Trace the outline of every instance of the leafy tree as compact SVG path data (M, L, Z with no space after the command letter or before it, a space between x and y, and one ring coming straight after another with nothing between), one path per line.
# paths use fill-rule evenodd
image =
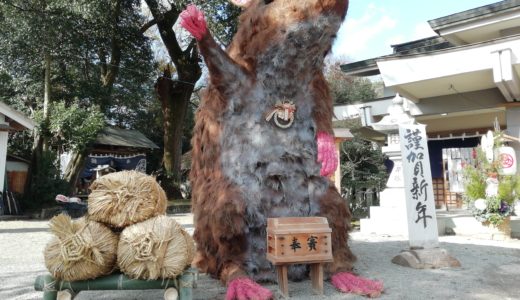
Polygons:
M5 101L35 117L38 114L42 115L39 134L34 137L33 150L33 163L34 169L39 165L35 162L42 157L42 146L53 139L50 120L52 120L52 101L62 100L66 107L72 107L72 111L79 112L74 106L85 107L95 105L99 106L107 121L115 125L131 127L135 124L137 115L152 102L152 74L154 66L150 40L142 34L141 26L145 22L140 12L140 1L134 0L125 1L119 0L100 1L78 0L71 1L61 0L0 0L0 74L0 100ZM87 147L74 147L73 161L66 173L66 179L72 185L82 167ZM30 174L37 174L35 169Z
M53 102L50 107L53 112L49 126L49 130L51 137L51 142L55 148L67 151L70 150L81 151L89 146L96 138L98 134L105 126L104 116L101 112L98 106L81 107L77 102L67 106L63 100L59 102ZM38 120L38 114L36 120Z
M58 194L66 194L70 192L70 186L66 181L61 179L59 169L55 164L57 154L52 151L47 151L42 153L41 158L34 163L38 164L33 169L35 173L32 175L32 179L27 189L23 198L21 199L25 210L30 210L49 206L55 203L55 196Z
M333 99L335 104L352 104L358 102L375 99L377 96L374 85L369 79L360 77L354 77L346 75L341 69L339 63L335 63L328 66L325 71L327 81L329 85Z
M386 168L384 164L385 157L382 153L378 146L371 142L362 139L356 136L353 140L343 143L340 154L342 163L340 167L342 175L342 194L350 198L351 209L355 215L366 214L368 208L361 200L361 204L355 197L360 193L361 196L369 188L374 194L384 189L388 176Z

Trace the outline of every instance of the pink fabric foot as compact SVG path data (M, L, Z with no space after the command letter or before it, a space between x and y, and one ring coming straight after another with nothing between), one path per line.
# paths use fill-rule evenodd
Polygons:
M186 9L180 15L181 20L180 25L191 33L197 40L201 40L207 31L206 20L205 22L204 14L194 5L188 5Z
M338 159L337 155L334 141L334 137L325 132L318 132L317 138L318 152L318 156L317 161L321 163L322 167L321 166L320 176L329 176L333 174L337 167L338 163Z
M375 281L361 277L358 277L350 273L344 272L340 272L332 276L331 280L333 285L339 290L346 293L353 293L370 297L371 298L379 297L383 290L383 283L379 281Z
M231 281L228 285L228 287L225 300L265 300L272 299L273 296L271 291L261 286L255 282L248 278L236 278Z

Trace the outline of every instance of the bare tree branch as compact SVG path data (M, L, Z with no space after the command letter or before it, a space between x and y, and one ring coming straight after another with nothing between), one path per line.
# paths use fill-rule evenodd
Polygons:
M144 34L148 29L157 24L156 20L154 19L153 19L149 21L142 26L139 31L142 34Z

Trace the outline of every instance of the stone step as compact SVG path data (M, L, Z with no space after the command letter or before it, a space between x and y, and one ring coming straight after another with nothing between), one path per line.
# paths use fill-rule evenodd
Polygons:
M494 239L497 234L496 230L490 228L486 226L482 225L482 223L475 219L473 215L468 211L457 213L439 213L437 217L440 235L451 234L466 236L470 236L487 239ZM520 238L520 217L516 216L512 216L510 220L511 234L511 238Z
M375 221L372 219L360 219L360 231L364 234L388 235L395 236L408 236L407 228L406 224L401 222L388 222L386 223Z
M401 235L405 236L408 234L407 229L407 224L406 211L397 207L384 207L372 206L370 209L370 219L360 219L360 228L361 232L369 234Z
M406 205L405 194L404 188L388 188L386 189L380 193L380 205L378 206L385 207L405 207Z
M391 221L395 220L397 221L402 220L406 220L406 210L405 208L393 207L389 207L371 206L370 209L370 219L379 219L387 221Z

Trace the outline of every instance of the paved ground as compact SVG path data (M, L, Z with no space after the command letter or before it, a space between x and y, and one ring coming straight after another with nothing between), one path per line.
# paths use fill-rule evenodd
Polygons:
M399 237L364 236L359 233L352 233L351 246L359 259L356 265L356 271L366 277L382 280L386 289L381 299L516 299L520 299L520 240L499 241L477 240L454 236L440 237L441 247L446 249L461 262L462 267L457 269L417 270L401 267L390 263L391 258L407 247L407 242ZM46 273L42 252L45 245L50 238L47 221L0 221L0 299L41 299L41 292L33 291L33 282L37 275ZM309 280L297 283L290 283L289 288L292 299L362 299L354 295L344 295L334 290L328 282L325 283L325 295L320 297L311 295ZM151 299L163 299L161 291L136 292L132 291L116 291L112 292L81 292L76 298L77 300L96 299ZM216 281L201 275L199 286L195 291L194 299L223 299L225 289ZM172 215L189 230L193 229L191 215ZM276 285L269 285L268 287L276 292Z

